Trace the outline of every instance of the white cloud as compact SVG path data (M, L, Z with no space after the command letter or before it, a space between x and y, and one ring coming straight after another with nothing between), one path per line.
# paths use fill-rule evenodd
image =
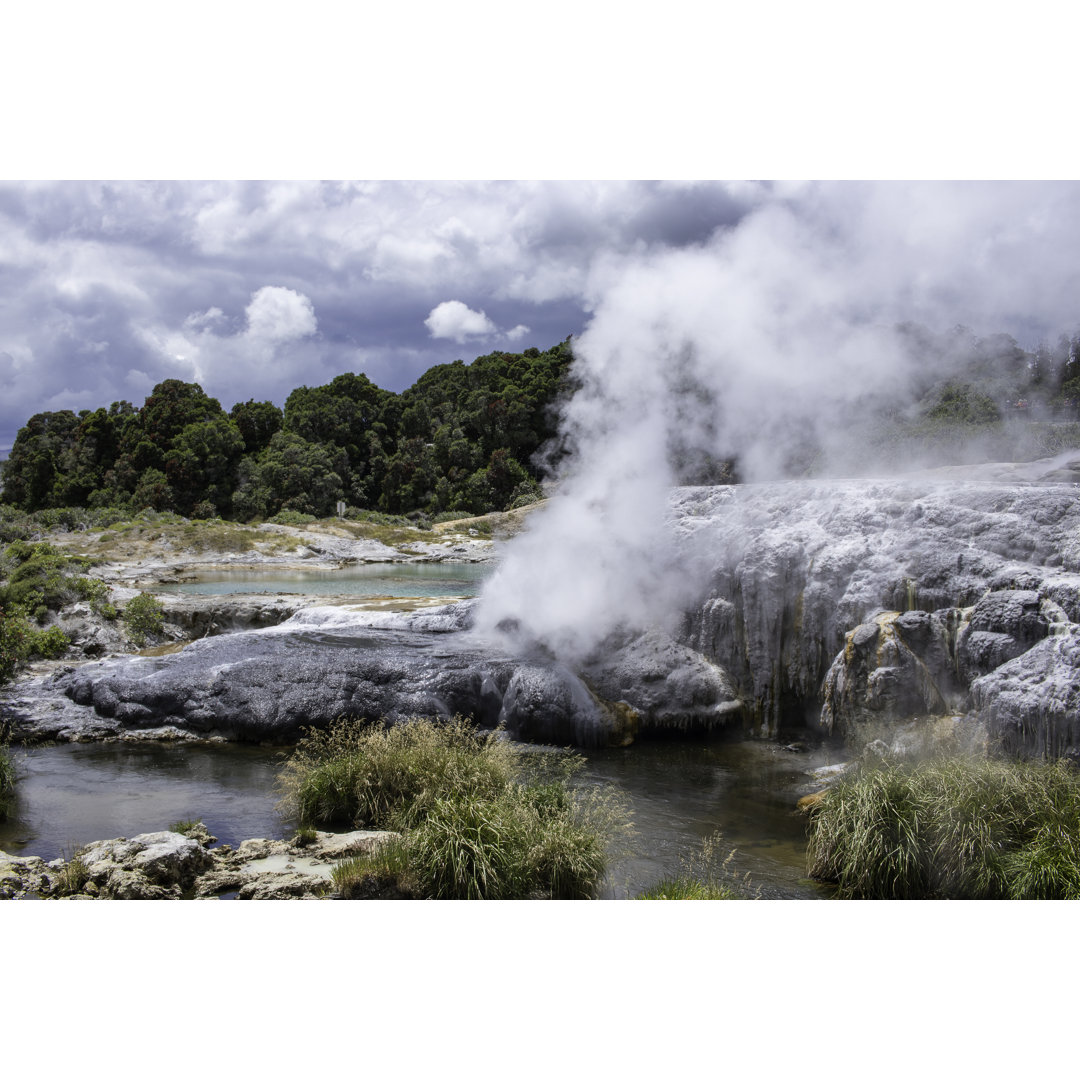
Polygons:
M425 322L432 337L450 339L462 345L469 337L482 337L496 333L498 329L483 311L474 311L458 300L443 301L431 311Z
M198 331L203 329L215 330L226 323L224 313L219 307L213 306L205 311L193 313L186 318L183 325L187 329Z
M294 341L314 334L318 328L312 301L303 294L287 288L275 286L264 286L254 293L246 311L248 322L246 336L272 342Z
M523 324L519 324L505 333L505 337L511 341L517 341L524 337L530 333L530 328Z

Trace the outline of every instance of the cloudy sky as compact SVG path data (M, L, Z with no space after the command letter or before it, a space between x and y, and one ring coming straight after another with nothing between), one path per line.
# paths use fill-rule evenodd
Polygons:
M282 402L294 386L322 384L343 371L362 371L382 387L402 391L431 365L502 349L544 348L584 329L620 275L676 251L716 251L718 240L769 245L772 260L802 267L804 249L819 240L833 258L849 258L878 308L867 317L922 318L941 329L962 321L981 331L1008 330L1025 344L1075 328L1080 317L1080 187L1068 183L910 184L776 184L752 182L458 182L448 183L72 182L0 184L0 453L6 453L19 427L37 410L94 408L122 398L139 405L157 382L170 377L197 381L226 407L249 398ZM799 291L812 283L793 280L774 287Z
M19 426L35 411L97 407L124 398L139 405L157 382L170 377L197 381L228 408L237 400L270 399L280 404L296 385L320 385L343 371L362 371L387 390L402 391L431 365L499 349L545 348L584 328L588 277L595 259L696 243L735 221L765 195L755 185L632 183L9 183L0 183L0 448L8 449Z

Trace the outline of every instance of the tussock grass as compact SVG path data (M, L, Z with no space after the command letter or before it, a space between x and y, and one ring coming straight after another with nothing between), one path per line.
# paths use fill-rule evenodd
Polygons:
M318 838L317 830L310 826L301 826L296 832L292 840L293 845L299 848L307 847L317 842Z
M655 885L639 894L638 899L647 900L732 900L749 898L750 881L749 874L740 879L731 865L737 850L731 849L722 860L719 855L724 846L721 832L716 832L703 839L700 852L690 858L681 860L680 871L662 879Z
M392 819L397 827L410 828L419 822L440 793L452 789L493 796L511 781L518 759L513 746L493 733L479 734L470 722L457 717L443 725L420 719L390 727L337 720L327 730L311 731L299 745L281 773L285 807L305 823L387 827Z
M807 870L811 877L834 883L841 898L1080 899L1080 772L1065 763L1023 763L940 756L920 761L863 765L837 780L811 812Z
M170 824L168 831L176 833L181 835L188 836L195 832L204 830L205 826L201 820L179 820Z
M78 854L68 859L58 874L53 891L53 896L69 896L81 892L89 881L89 873L87 865Z
M14 791L17 777L15 763L9 749L6 745L0 744L0 823L6 820L14 799Z
M405 846L401 839L395 838L378 845L369 853L344 860L332 869L332 881L343 899L349 900L372 899L411 899L417 896Z
M349 861L350 889L357 895L375 895L393 886L403 895L447 899L506 899L540 896L570 899L592 897L608 865L608 844L630 827L624 803L611 790L573 788L569 778L583 762L577 755L547 755L535 762L521 748L492 732L480 733L467 721L458 717L445 725L421 719L387 728L339 721L325 731L309 733L282 771L283 806L304 822L380 827L403 833L368 855Z

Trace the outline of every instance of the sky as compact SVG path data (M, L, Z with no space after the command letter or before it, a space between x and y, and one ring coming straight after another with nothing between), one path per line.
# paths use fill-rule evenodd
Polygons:
M627 272L674 254L717 250L717 239L757 247L772 263L785 262L804 278L776 276L775 289L812 295L824 268L806 260L807 246L847 261L876 284L866 318L918 318L941 330L962 321L980 332L1010 331L1025 345L1075 329L1080 315L1080 275L1071 254L1080 248L1080 186L1068 183L778 183L747 181L282 181L12 181L0 181L0 453L7 453L19 427L39 410L96 408L124 398L139 406L155 384L168 377L198 382L227 409L242 399L283 401L297 385L321 385L343 371L363 372L380 386L400 393L430 366L502 349L546 348L583 331ZM704 302L737 318L747 291L729 277Z

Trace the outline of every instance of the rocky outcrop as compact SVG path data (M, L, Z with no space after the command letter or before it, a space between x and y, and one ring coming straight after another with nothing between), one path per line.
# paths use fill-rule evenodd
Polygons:
M1006 750L1017 755L1053 758L1068 757L1080 763L1080 625L1057 626L1057 632L977 679L972 683L972 699L975 712L985 722L992 737Z
M241 899L316 899L336 897L331 871L339 861L369 852L395 834L383 831L318 832L289 840L246 839L234 852L229 846L211 847L215 839L198 826L186 836L176 832L158 832L91 843L67 860L59 859L46 863L40 857L14 857L0 851L0 899L36 897L46 899L210 899L225 896Z
M742 693L747 726L755 734L773 735L782 726L804 724L838 734L867 720L974 709L972 716L990 721L991 673L1017 672L1025 655L1055 668L1054 684L1068 684L1068 661L1046 636L1067 631L1080 619L1080 506L1074 486L1032 483L946 482L926 477L917 481L791 483L726 489L682 489L673 499L674 521L690 558L708 569L709 589L687 617L682 640L726 670ZM1042 707L1034 703L1047 695L1033 675L1023 681L1029 711L1064 716L1070 706L1051 694ZM1013 739L1035 754L1061 742L1026 733ZM973 682L984 690L971 696Z

